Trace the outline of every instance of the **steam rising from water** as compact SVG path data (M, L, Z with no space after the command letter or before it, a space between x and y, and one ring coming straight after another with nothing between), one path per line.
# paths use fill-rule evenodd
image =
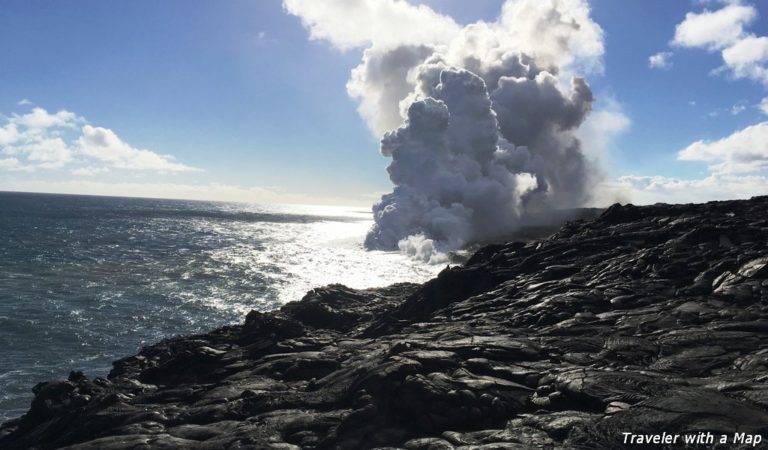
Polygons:
M340 48L366 47L361 65L354 69L347 89L360 102L360 112L375 133L382 134L381 153L393 160L387 169L395 188L373 207L375 222L365 240L366 248L398 249L431 263L445 261L445 253L473 242L491 240L516 230L531 212L540 215L557 208L582 206L590 197L599 174L589 163L575 134L591 110L594 97L586 81L573 73L601 71L600 61L603 51L601 28L589 18L589 8L584 0L507 0L496 22L478 22L463 27L425 7L394 0L361 0L353 10L345 10L346 0L331 0L324 9L315 8L311 0L284 0L285 9L300 17L314 39L326 39ZM356 14L372 26L355 30L333 25L340 15L353 22ZM418 33L409 30L417 25Z

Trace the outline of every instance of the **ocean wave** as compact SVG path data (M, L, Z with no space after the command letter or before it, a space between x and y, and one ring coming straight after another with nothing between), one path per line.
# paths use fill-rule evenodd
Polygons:
M221 325L240 322L249 310L270 310L301 297L312 288L338 282L357 288L381 286L403 281L422 281L433 276L437 269L412 260L396 252L366 251L361 243L372 222L371 215L356 208L299 207L270 207L202 202L6 194L0 193L0 235L5 242L0 248L0 343L6 352L0 362L0 391L8 395L0 399L0 412L23 410L32 396L28 387L38 381L66 377L70 370L83 370L93 376L105 376L113 360L170 335L198 333Z

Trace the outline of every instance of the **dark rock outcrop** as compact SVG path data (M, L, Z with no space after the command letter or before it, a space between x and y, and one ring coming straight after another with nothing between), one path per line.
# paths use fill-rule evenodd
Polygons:
M570 222L546 240L484 247L462 267L449 268L424 285L402 284L380 289L354 290L335 285L316 290L272 313L250 312L243 325L223 327L204 335L168 339L116 362L108 378L89 379L75 372L67 380L38 384L29 413L0 427L0 449L56 448L87 449L157 448L220 449L360 449L380 447L415 449L639 448L623 443L622 432L682 434L704 432L733 436L734 432L768 435L768 196L745 201L715 202L699 205L612 206L596 220ZM753 448L730 440L723 448Z

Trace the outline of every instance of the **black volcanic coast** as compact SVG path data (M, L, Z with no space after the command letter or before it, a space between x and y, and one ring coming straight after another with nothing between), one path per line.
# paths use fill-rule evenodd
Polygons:
M483 247L465 265L448 269L424 285L401 284L379 289L354 290L338 285L317 289L271 313L248 313L243 325L222 327L207 334L169 339L116 362L108 378L90 379L76 371L66 380L37 384L29 413L0 427L0 448L145 449L363 449L381 447L414 449L643 448L685 448L682 439L696 437L702 448L752 448L765 446L768 430L768 196L745 201L714 202L700 205L612 206L595 220L569 222L549 238L528 243L514 242Z

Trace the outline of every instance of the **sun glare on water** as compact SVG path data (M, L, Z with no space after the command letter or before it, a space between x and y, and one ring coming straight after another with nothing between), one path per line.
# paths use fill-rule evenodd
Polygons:
M443 266L432 266L412 259L398 252L370 251L363 247L364 238L373 223L370 212L357 208L325 206L272 206L269 211L293 215L316 216L322 220L292 221L284 223L254 222L234 222L213 231L230 236L238 243L211 251L210 258L224 266L237 266L241 272L264 278L268 285L274 287L274 295L264 299L264 304L276 307L287 302L301 299L311 289L334 283L338 283L354 288L380 287L399 282L422 282L436 275ZM235 308L247 312L250 306L234 301L219 301L214 297L208 300L214 307L229 309ZM247 236L259 237L252 242L248 242Z

